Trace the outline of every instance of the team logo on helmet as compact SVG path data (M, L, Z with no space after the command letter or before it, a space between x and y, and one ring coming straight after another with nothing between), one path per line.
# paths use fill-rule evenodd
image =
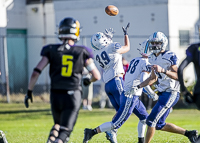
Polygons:
M111 43L112 43L112 40L105 35L105 34L101 32L97 32L97 33L93 35L91 39L91 43L92 47L96 50L99 50L105 47Z

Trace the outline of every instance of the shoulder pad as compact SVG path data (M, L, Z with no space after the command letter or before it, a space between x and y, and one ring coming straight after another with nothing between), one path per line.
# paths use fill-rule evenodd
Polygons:
M172 65L177 65L178 63L178 59L175 53L171 51L167 51L164 55L163 53L163 59L168 60L170 62L171 62Z
M115 43L114 47L116 48L114 49L120 49L121 48L121 44L119 43Z

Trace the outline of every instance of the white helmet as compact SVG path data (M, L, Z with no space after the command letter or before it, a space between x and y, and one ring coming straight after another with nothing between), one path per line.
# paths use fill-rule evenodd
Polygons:
M91 40L91 44L94 49L97 50L103 49L103 48L113 42L111 38L108 38L105 34L101 32L98 32L92 36Z
M152 54L152 53L149 49L149 39L146 39L146 40L142 42L143 43L139 45L141 46L136 50L139 50L139 53L144 56L148 56Z
M150 42L149 49L149 50L153 52L154 53L158 53L162 50L165 50L168 44L168 40L166 36L161 32L154 32L149 38L149 44Z

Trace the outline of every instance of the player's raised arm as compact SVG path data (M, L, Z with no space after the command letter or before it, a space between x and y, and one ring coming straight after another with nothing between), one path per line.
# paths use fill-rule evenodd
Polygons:
M130 49L130 43L128 35L128 29L130 25L130 23L128 23L125 29L123 26L122 29L124 33L124 46L123 46L118 50L116 51L121 54L127 53Z

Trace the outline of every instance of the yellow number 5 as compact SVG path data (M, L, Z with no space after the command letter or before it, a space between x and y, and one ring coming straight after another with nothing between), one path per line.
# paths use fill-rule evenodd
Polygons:
M65 77L70 77L72 75L73 63L72 61L73 57L74 56L68 55L63 55L62 58L62 64L63 66L61 71L61 75Z

